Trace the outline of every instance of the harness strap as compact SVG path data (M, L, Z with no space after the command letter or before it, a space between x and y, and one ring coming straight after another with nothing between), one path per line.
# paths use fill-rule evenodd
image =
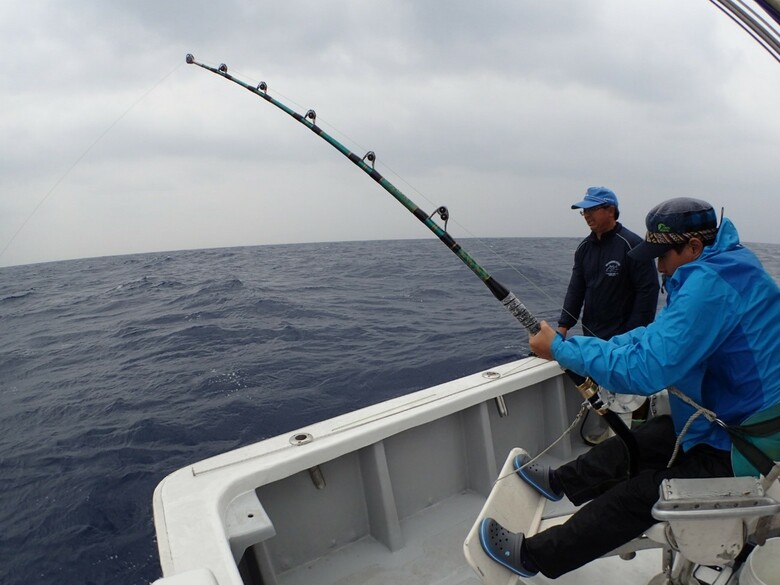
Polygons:
M734 425L725 427L731 438L734 445L740 452L764 477L768 477L775 464L775 462L753 443L745 437L766 437L780 432L780 417L775 417L767 420L745 425Z
M752 436L758 436L765 437L780 432L780 416L774 418L746 425L735 425L731 427L745 434Z
M759 448L746 438L750 436L765 437L780 432L780 416L763 421L744 425L729 425L719 419L714 412L699 405L695 401L675 387L667 388L671 393L697 410L688 422L702 413L710 422L720 425L729 435L733 444L749 463L766 478L775 466L775 462ZM678 438L678 445L683 436L689 425L688 424ZM674 459L673 455L670 465Z
M734 445L738 450L747 460L752 465L766 478L775 466L775 462L754 444L745 438L747 434L738 427L724 426Z

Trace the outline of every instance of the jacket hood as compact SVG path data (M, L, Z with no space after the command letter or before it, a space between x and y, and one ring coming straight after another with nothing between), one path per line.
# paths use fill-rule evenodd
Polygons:
M713 244L705 247L700 258L708 258L720 253L742 247L737 230L729 218L724 218L721 223L715 240Z

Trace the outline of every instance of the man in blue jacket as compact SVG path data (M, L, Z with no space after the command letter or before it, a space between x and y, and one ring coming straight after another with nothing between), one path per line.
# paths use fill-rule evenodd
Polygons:
M658 258L658 271L667 277L668 302L653 323L607 340L590 337L564 338L547 324L531 340L531 349L540 357L557 360L562 367L598 380L615 392L651 394L672 386L699 405L712 411L728 425L739 425L749 416L780 403L780 289L752 252L742 246L733 223L725 218L718 229L716 214L708 202L679 197L662 203L648 212L646 240L631 252L638 258ZM671 415L657 417L633 431L640 449L639 473L629 479L625 449L618 438L609 439L572 462L553 470L543 464L519 472L520 476L552 500L565 495L575 504L587 503L566 522L528 538L509 532L491 519L484 520L481 543L490 556L520 576L533 576L538 570L552 579L592 561L638 536L655 522L650 513L663 479L732 476L731 441L725 430L702 416L693 419L687 430L683 431L696 409L672 393L670 397Z

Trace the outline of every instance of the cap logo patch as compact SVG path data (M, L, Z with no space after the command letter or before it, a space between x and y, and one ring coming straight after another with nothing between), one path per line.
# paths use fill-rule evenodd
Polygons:
M673 230L670 227L663 223L659 223L657 226L657 231L660 233L669 233Z

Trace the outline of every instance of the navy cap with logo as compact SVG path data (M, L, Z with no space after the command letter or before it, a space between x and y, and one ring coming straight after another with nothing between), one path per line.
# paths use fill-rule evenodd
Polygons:
M584 199L572 205L570 209L587 209L604 205L610 205L618 208L618 199L613 191L605 187L589 187L584 198Z
M693 237L701 239L704 244L708 245L714 241L717 230L717 217L714 209L710 204L702 200L691 198L682 197L668 200L657 205L646 215L646 224L647 232L644 241L631 250L630 257L639 260L648 260L661 256L676 245L685 243Z

